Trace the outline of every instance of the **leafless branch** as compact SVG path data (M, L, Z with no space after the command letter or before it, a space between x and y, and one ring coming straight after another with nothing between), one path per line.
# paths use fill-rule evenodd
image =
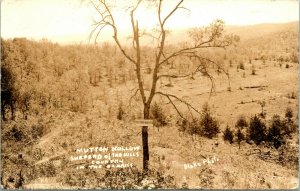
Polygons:
M139 88L136 88L136 89L133 95L130 97L129 102L129 106L131 106L132 99L135 97L136 97L137 93L139 92Z
M100 0L96 1L100 4L97 5L91 0L91 3L95 9L99 14L101 18L98 22L94 23L95 27L96 26L90 35L91 37L97 29L99 26L100 28L100 29L97 33L95 39L95 43L100 33L106 26L111 26L114 32L114 33L113 37L118 47L122 53L128 60L134 64L136 64L137 61L132 58L125 50L121 44L118 38L118 30L115 24L114 18L111 11L110 7L108 5L105 0ZM103 9L105 10L100 10Z
M159 91L154 94L157 94L167 97L171 103L171 98L173 98L180 102L184 104L189 108L190 108L196 112L200 114L200 112L194 107L189 103L186 101L176 96L171 94L165 93ZM174 104L174 103L172 100L173 104Z

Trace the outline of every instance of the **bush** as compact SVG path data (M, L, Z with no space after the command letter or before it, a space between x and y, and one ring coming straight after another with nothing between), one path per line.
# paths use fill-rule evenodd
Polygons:
M117 117L118 120L123 120L124 118L125 113L124 109L123 104L121 101L118 106L118 110Z
M187 119L180 118L177 122L179 134L180 132L185 133L186 131L188 126L188 122L189 123Z
M256 145L258 145L263 141L265 141L266 137L266 126L264 122L259 118L256 115L250 119L250 123L248 131L248 138L249 140L253 140Z
M242 132L240 128L239 127L235 135L237 139L238 145L239 143L239 147L240 149L240 144L244 139L245 141L245 136Z
M251 73L252 75L256 75L256 71L254 65L252 65L252 69Z
M38 166L38 174L39 172L40 176L49 177L55 177L56 175L56 170L54 165L53 162L49 161L45 163Z
M151 118L154 119L154 125L158 127L164 126L167 125L168 121L167 120L167 115L166 117L165 113L162 108L159 104L155 102L151 108Z
M244 63L242 62L240 62L238 67L240 68L238 69L245 70Z
M106 169L104 172L95 171L90 169L83 169L79 171L71 170L65 173L60 177L60 181L65 184L72 186L77 186L83 188L91 188L114 189L142 189L157 188L155 189L162 188L176 188L174 177L163 173L154 169L149 169L148 174L144 174L142 171L135 167L131 168Z
M45 126L41 125L43 124L38 124L36 125L32 125L31 131L31 135L33 139L37 139L42 137L46 132L45 133L46 129Z
M183 118L181 118L177 123L178 127L179 126L178 130L179 132L188 133L188 134L193 136L194 135L201 135L201 133L202 127L200 123L200 119L194 117L191 119L187 117Z
M297 145L286 144L279 148L279 156L278 160L280 164L289 168L289 169L298 170L299 166L299 146Z
M234 143L233 142L234 135L232 130L227 126L223 134L223 137L224 141L229 141L230 144Z
M245 117L246 116L241 115L238 119L235 125L237 127L243 128L244 127L248 127L248 123Z
M202 128L201 125L200 120L196 118L193 118L192 120L188 122L187 131L189 134L194 135L201 135Z
M10 131L6 132L5 137L5 139L12 140L14 140L16 142L22 141L22 140L26 138L26 137L22 129L17 127L17 125L14 125L12 129Z
M218 121L212 116L211 115L210 109L208 104L206 102L203 107L200 120L200 124L202 128L201 131L201 136L203 136L212 139L210 138L216 137L216 135L220 132L219 127Z
M213 170L207 167L205 167L201 169L199 173L197 173L197 177L198 176L200 180L200 184L202 188L210 189L213 188L213 181L216 174Z
M289 122L290 121L291 121L293 117L293 112L291 108L292 107L287 107L286 109L285 116Z
M276 115L274 115L271 120L271 125L268 131L268 133L267 138L269 142L273 144L273 146L277 149L283 144L284 144L283 134L285 129L287 128L285 122L280 119L280 116Z

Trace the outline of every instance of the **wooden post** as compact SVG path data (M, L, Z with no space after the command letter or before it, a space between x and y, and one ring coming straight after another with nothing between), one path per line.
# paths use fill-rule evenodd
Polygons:
M143 126L142 129L142 135L143 151L143 168L144 172L147 172L149 168L148 169L149 165L149 155L148 138L148 126Z
M146 174L149 168L149 154L148 137L148 127L154 126L153 125L153 120L145 119L141 119L143 120L136 120L136 122L138 126L142 126L142 136L143 154L143 169Z

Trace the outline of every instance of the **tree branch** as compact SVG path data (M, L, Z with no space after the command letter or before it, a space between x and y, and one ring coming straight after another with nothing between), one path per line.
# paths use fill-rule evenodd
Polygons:
M114 31L114 33L113 37L118 47L122 53L128 60L134 64L136 64L137 60L136 62L131 56L129 56L121 44L118 38L118 32L117 28L115 24L114 18L109 7L108 6L105 0L98 0L99 4L98 6L91 0L90 2L99 14L101 18L101 20L93 24L97 26L96 27L92 32L90 35L91 37L97 28L101 26L100 30L97 34L95 39L95 43L102 29L108 26L112 27ZM104 11L101 11L100 7L104 8Z
M154 94L158 94L164 96L168 98L170 102L174 104L173 100L172 102L171 99L172 98L173 98L180 102L184 104L189 108L190 108L196 112L200 114L200 112L194 107L189 103L182 99L174 95L166 93L161 92L160 93L159 91Z

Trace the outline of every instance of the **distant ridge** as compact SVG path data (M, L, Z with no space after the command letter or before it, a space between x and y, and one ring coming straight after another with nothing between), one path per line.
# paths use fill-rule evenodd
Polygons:
M285 31L293 31L297 33L298 33L299 29L299 21L293 21L295 22L281 23L266 23L250 25L240 26L242 25L225 25L225 29L226 33L230 33L235 34L240 36L241 41L257 38L266 35L276 32ZM169 36L168 41L173 43L180 42L184 41L188 39L188 30L190 29L179 29L177 30L173 30L171 34L173 35Z

